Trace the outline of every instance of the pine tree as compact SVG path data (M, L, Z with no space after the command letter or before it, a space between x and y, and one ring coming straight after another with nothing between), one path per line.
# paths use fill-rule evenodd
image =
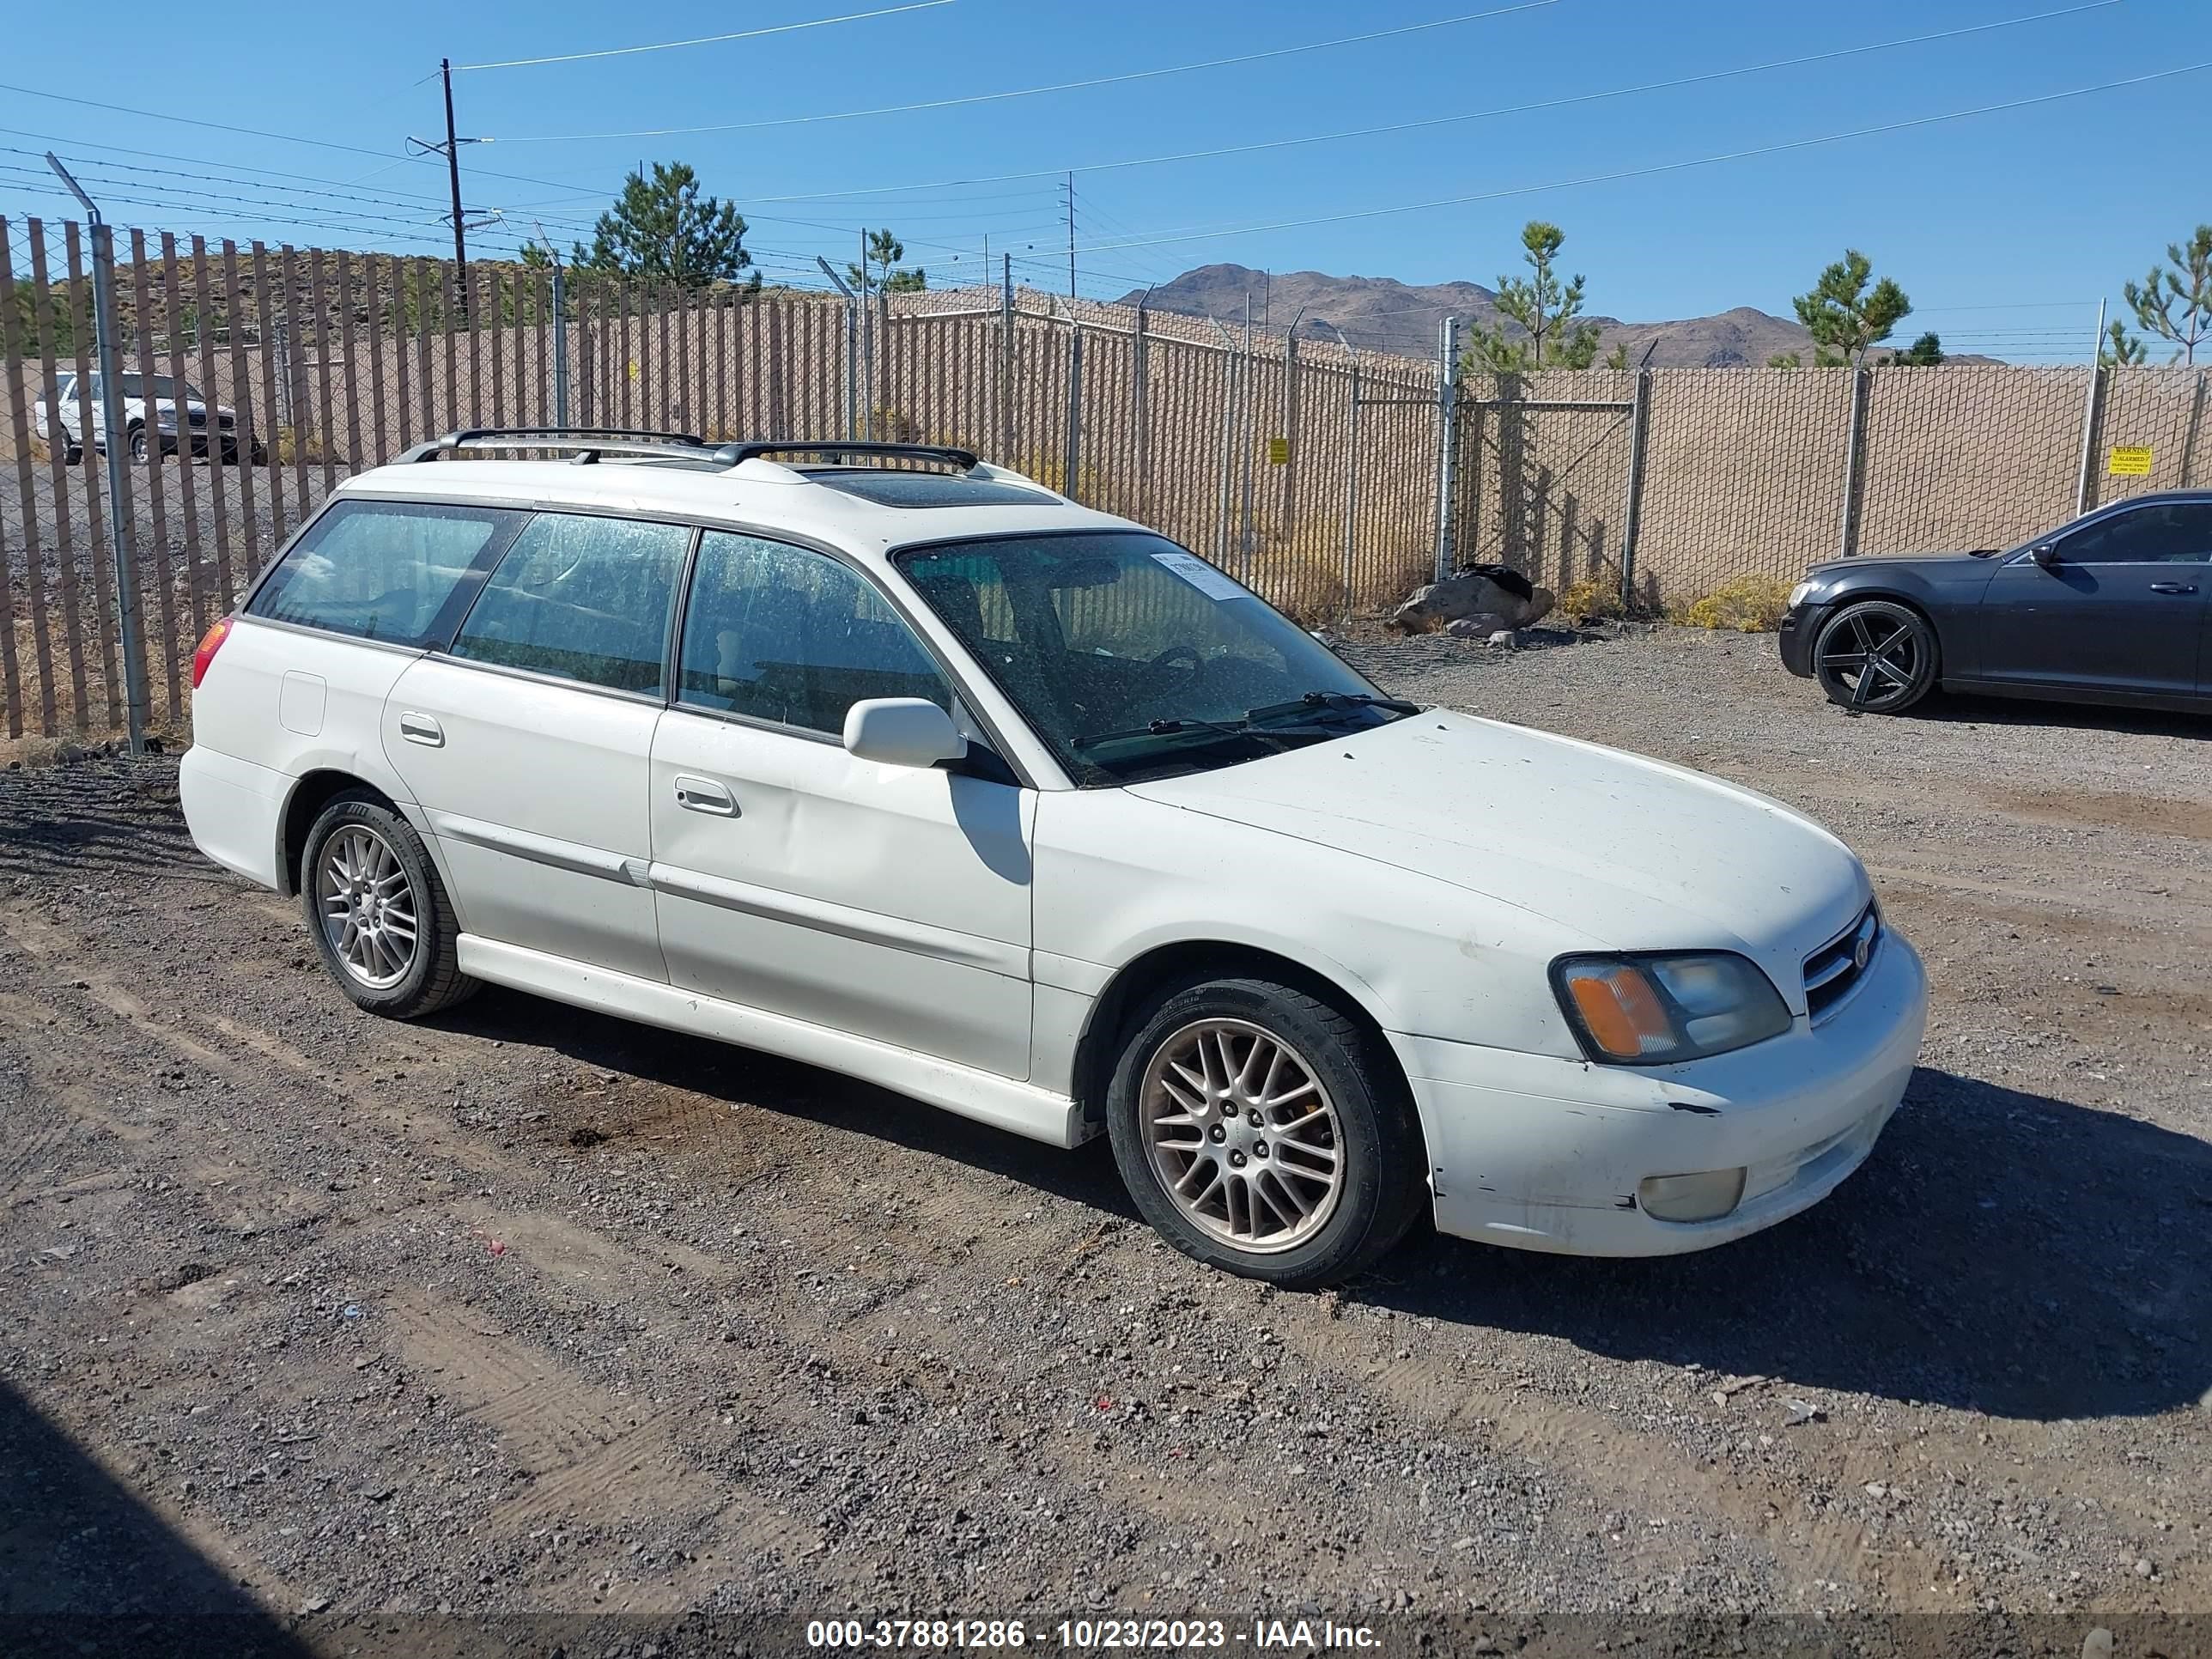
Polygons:
M641 169L630 173L613 208L599 217L592 246L574 245L571 263L578 268L672 279L686 287L703 287L714 282L737 283L753 263L742 241L748 226L732 205L701 194L696 174L688 164L653 164L649 182ZM756 270L748 286L757 291L762 279Z
M854 289L866 288L870 292L886 293L920 292L927 289L926 270L920 267L894 269L904 256L903 245L888 228L866 233L866 266L848 263L848 279Z
M2124 294L2141 327L2176 344L2173 362L2193 364L2195 350L2212 335L2212 225L2198 225L2187 243L2167 246L2168 268L2152 266L2142 287L2130 282Z
M1824 269L1813 290L1793 301L1800 321L1814 339L1815 367L1858 366L1870 349L1885 339L1912 309L1905 292L1889 276L1873 282L1870 261L1860 251L1849 249L1843 258Z
M2146 361L2147 350L2143 342L2130 331L2124 320L2117 318L2111 320L2097 356L2100 367L2139 366Z
M1579 273L1563 284L1553 268L1565 236L1558 226L1533 220L1525 225L1521 239L1533 277L1500 276L1496 304L1504 319L1493 330L1477 330L1462 361L1471 371L1514 374L1548 368L1587 368L1595 361L1601 332L1595 324L1577 321L1583 300L1585 278Z

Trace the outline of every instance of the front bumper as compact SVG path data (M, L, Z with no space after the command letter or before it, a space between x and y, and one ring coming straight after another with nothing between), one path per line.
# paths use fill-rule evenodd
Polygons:
M1778 647L1783 665L1792 674L1804 678L1814 675L1813 653L1814 643L1832 606L1808 603L1786 612L1778 629Z
M1430 1146L1436 1224L1442 1232L1519 1248L1587 1255L1636 1256L1684 1253L1727 1243L1796 1215L1823 1198L1863 1163L1901 1098L1917 1059L1926 1019L1926 978L1917 955L1899 933L1889 932L1856 989L1815 1024L1801 1016L1788 1034L1731 1054L1664 1069L1613 1067L1396 1034L1391 1037L1411 1080ZM1668 1222L1644 1212L1636 1194L1646 1177L1737 1168L1748 1171L1737 1207L1713 1221Z

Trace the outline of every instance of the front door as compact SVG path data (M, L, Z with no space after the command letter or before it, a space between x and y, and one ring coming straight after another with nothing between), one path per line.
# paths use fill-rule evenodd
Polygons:
M919 696L955 708L953 691L936 663L874 585L830 556L746 535L709 530L702 535L684 629L677 704L662 717L653 748L650 816L660 943L672 984L1020 1080L1030 1073L1032 792L952 770L891 766L856 759L841 744L845 712L856 700Z
M2192 695L2198 683L2198 662L2212 574L2212 503L2149 502L2110 514L2055 538L2055 556L2046 566L2022 555L1996 572L1984 595L1983 679L2027 687L2115 691L2161 696Z
M460 625L448 653L434 653L412 665L392 688L383 714L384 750L424 811L452 877L458 915L469 933L655 980L665 980L647 873L651 851L647 792L653 732L659 718L672 598L692 532L682 526L581 514L537 514L520 529Z

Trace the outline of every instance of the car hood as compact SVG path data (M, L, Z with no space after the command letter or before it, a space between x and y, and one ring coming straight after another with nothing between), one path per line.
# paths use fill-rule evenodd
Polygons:
M1237 767L1131 785L1131 793L1167 805L1275 831L1413 872L1545 918L1575 935L1561 949L1721 949L1741 951L1765 969L1794 1008L1802 1011L1802 958L1853 923L1871 896L1864 868L1835 836L1780 803L1690 769L1587 743L1448 711L1432 711Z
M1823 581L1850 573L1863 573L1872 568L1886 572L1905 572L1937 586L1973 583L1985 579L1992 569L2003 562L2004 549L1989 554L1966 552L1868 555L1844 560L1825 562L1808 568L1807 578Z

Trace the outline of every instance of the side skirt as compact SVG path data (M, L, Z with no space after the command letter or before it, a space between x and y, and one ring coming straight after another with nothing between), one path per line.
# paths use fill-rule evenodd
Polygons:
M778 1054L891 1089L944 1109L1056 1146L1073 1147L1095 1133L1073 1100L1035 1086L880 1042L656 981L465 933L458 940L459 967L472 977L616 1016Z

